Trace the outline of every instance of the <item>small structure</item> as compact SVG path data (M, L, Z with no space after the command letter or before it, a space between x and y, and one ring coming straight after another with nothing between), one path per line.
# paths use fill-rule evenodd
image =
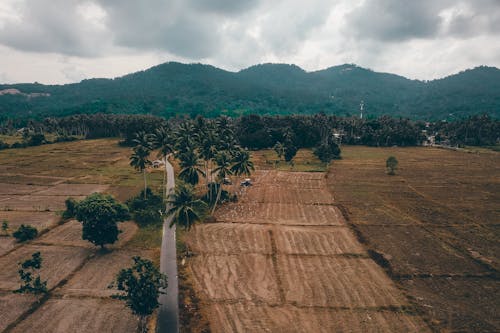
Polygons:
M154 160L152 163L153 168L158 168L163 165L165 164L165 162L161 160Z
M252 184L251 179L249 178L247 178L239 184L242 186L251 186Z

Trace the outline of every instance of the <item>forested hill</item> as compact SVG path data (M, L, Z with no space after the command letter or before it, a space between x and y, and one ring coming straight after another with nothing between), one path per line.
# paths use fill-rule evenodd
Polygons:
M11 118L39 118L84 113L140 113L167 116L183 114L213 116L220 114L235 115L255 113L260 114L310 114L322 111L328 114L347 115L358 114L360 102L364 100L364 111L367 116L387 115L432 120L462 118L474 114L485 113L500 119L500 70L493 67L478 67L439 80L427 81L410 80L397 75L376 72L353 65L347 64L309 73L294 65L274 64L257 65L237 72L230 72L207 65L170 62L139 72L113 79L89 79L76 84L58 85L26 84L0 85L0 119Z

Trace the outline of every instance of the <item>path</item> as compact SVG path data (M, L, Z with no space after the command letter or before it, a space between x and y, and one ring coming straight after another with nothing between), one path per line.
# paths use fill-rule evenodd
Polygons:
M160 305L157 327L157 333L173 333L178 332L179 322L178 297L178 279L176 255L176 229L175 225L171 228L169 228L172 218L167 216L164 221L161 251L160 268L161 272L167 275L168 279L168 286L165 294L162 294L159 299ZM171 194L175 186L174 171L172 166L166 158L165 167L167 171L167 194ZM166 211L171 207L167 206Z
M264 171L256 173L254 186L250 187L237 203L227 205L219 209L216 216L219 223L198 225L186 240L195 255L188 262L197 293L205 307L211 330L217 332L430 332L421 318L408 312L408 301L381 268L373 261L347 225L327 188L324 173Z

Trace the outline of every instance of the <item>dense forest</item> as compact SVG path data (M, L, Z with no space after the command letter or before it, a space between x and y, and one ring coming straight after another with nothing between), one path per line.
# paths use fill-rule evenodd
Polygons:
M274 64L257 65L237 72L230 72L207 65L197 64L189 65L171 62L156 66L147 70L112 79L92 79L73 84L60 85L26 84L0 85L0 121L8 119L40 119L78 114L145 114L169 118L182 115L188 115L193 118L199 115L210 118L221 115L236 116L255 114L262 115L310 115L322 112L326 114L347 117L359 114L362 100L364 105L364 116L370 118L386 115L427 121L446 120L451 121L485 113L495 118L500 118L500 69L482 66L441 79L430 81L411 80L393 74L379 73L353 65L347 64L309 73L294 65Z
M445 121L431 122L415 121L403 118L393 118L386 116L370 119L361 119L357 117L341 117L321 113L314 115L267 116L249 115L236 118L221 116L210 121L222 123L234 133L235 140L242 147L252 149L270 148L282 143L287 149L304 148L333 148L337 145L345 144L379 146L412 146L424 144L429 142L448 145L480 145L484 146L495 145L500 142L500 121L485 114L451 122ZM190 124L196 128L196 124L206 120L201 115L194 118L173 118L167 119L149 115L82 114L56 118L47 118L41 121L32 120L27 122L21 121L7 120L0 124L0 134L19 136L19 141L12 146L13 148L50 143L46 137L49 133L55 136L54 142L86 138L121 137L123 145L131 145L136 132L154 133L160 128L169 128L173 133L180 127ZM9 145L0 141L0 148L9 148Z

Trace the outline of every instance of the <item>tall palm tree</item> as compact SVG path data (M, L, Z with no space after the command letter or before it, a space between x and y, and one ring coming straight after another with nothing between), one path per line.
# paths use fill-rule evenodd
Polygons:
M237 176L244 175L242 174L249 176L254 169L255 171L254 164L250 159L250 154L248 151L244 150L240 150L235 153L235 155L232 161L234 164L230 167L231 172Z
M219 183L217 197L213 206L211 214L213 214L215 210L217 204L220 199L221 194L222 190L222 184L225 178L233 173L230 168L231 166L231 156L225 151L223 151L218 153L215 157L215 162L217 167L212 170L212 174L215 174L218 185Z
M167 202L172 206L167 212L167 216L172 216L172 221L169 227L171 227L175 224L182 227L188 231L196 222L201 221L207 209L207 204L200 199L196 198L193 186L182 182L179 182L176 187L174 193L170 194Z
M161 157L165 163L162 188L164 189L164 200L166 200L167 192L166 186L165 186L167 174L167 168L166 164L168 155L174 151L174 138L172 137L170 129L167 127L159 127L155 132L153 136L153 147L159 149L158 153L158 157Z
M146 199L147 185L146 170L147 166L151 164L151 161L148 159L150 152L149 150L142 146L138 146L133 149L133 153L130 157L130 165L136 169L136 170L141 171L143 172L144 180L144 199Z
M192 185L198 184L199 180L199 175L205 176L204 171L200 169L200 164L198 159L198 155L192 150L189 150L185 152L178 155L180 163L181 170L179 174L179 178L188 183Z

